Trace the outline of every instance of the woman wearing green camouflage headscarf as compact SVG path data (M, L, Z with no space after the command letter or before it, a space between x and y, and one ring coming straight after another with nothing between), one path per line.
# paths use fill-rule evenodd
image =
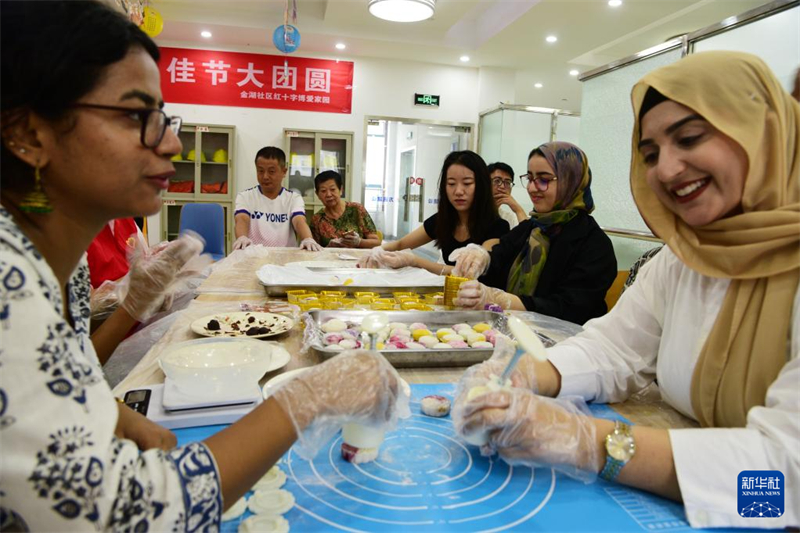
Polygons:
M618 273L612 243L590 215L594 208L590 187L592 179L587 157L580 148L568 142L551 142L539 146L528 155L528 171L522 178L534 207L530 219L522 223L501 239L490 253L488 270L480 280L464 283L456 300L458 306L468 308L483 308L489 304L499 305L505 309L530 310L581 324L606 312L605 295Z

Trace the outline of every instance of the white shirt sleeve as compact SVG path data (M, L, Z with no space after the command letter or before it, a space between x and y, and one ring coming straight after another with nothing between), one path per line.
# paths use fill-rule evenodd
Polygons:
M234 215L241 213L250 215L252 212L252 207L247 200L248 197L243 190L242 192L238 193L236 198L235 205L235 211Z
M624 293L610 313L587 323L583 332L560 343L548 350L548 359L561 373L561 387L560 396L582 396L586 401L609 402L623 401L631 394L646 387L655 378L657 357L662 330L663 307L657 303L661 290L660 278L663 274L657 257L646 264L633 286Z
M800 509L798 495L800 488L800 348L800 290L794 304L790 359L767 391L765 406L749 409L746 428L718 428L669 430L676 471L688 519L692 527L731 527L774 528L800 527ZM745 470L777 470L785 474L783 515L777 518L753 518L740 516L738 512L738 474Z
M292 201L289 215L289 219L292 220L294 216L301 215L305 216L305 207L303 198L300 194L292 193Z
M150 450L141 453L134 442L114 436L119 408L96 362L91 343L82 327L74 329L62 318L60 290L48 266L27 249L24 256L0 242L0 280L0 300L5 304L0 320L3 333L3 348L0 352L0 438L3 444L0 459L0 523L8 521L27 531L96 531L107 530L194 531L218 529L222 508L218 471L213 457L204 444L197 443L168 452ZM76 280L80 268L70 281L70 299L88 309L88 270L84 269L86 280ZM84 321L74 318L76 326ZM73 317L76 305L70 306Z

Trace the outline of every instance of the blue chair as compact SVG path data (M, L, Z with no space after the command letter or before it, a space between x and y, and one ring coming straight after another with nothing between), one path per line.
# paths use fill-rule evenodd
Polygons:
M216 261L225 257L224 218L224 211L221 205L214 203L189 203L182 206L180 218L179 233L183 233L187 230L191 230L202 236L205 240L205 245L203 253L207 253Z

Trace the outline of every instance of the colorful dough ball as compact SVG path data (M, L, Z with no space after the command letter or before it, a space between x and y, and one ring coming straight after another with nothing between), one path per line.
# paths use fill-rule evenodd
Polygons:
M340 333L328 333L323 336L323 340L326 345L337 344L344 338Z
M453 341L464 341L465 339L464 337L458 334L449 334L451 335L447 335L442 339L444 342L451 343L451 345Z
M474 325L472 329L479 333L482 333L487 330L491 329L490 325L486 323L479 323Z
M423 328L418 328L416 329L412 329L412 335L414 339L414 340L418 341L421 337L425 336L429 336L433 334L427 329Z
M450 412L451 403L449 399L443 396L437 395L430 395L424 397L421 401L421 411L426 415L434 417L442 417L447 416Z
M431 347L434 349L452 349L452 347L450 344L446 343L442 343L440 342Z
M357 341L350 339L344 339L337 344L344 349L353 349L357 347L360 343Z
M412 323L409 327L410 331L418 330L426 330L427 332L427 326L423 323Z
M456 333L453 329L449 328L442 328L438 330L437 329L436 335L439 340L443 340L446 335L450 335Z
M456 348L461 349L470 347L466 341L460 340L454 340L452 341L448 341L448 343L452 348Z
M416 342L411 341L413 342L407 342L406 344L406 348L414 350L423 350L427 347L424 345L420 343Z

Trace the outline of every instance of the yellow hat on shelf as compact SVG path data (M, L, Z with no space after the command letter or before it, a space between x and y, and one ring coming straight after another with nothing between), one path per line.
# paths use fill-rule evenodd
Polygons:
M182 154L178 153L171 158L172 161L183 161L182 156Z
M215 151L212 157L212 161L219 163L227 163L228 159L228 155L227 150L223 149L218 149L220 150Z
M188 152L186 159L190 161L195 161L196 159L196 154L194 149L193 149ZM208 160L207 159L205 155L201 150L200 154L200 158L201 162L205 162Z

